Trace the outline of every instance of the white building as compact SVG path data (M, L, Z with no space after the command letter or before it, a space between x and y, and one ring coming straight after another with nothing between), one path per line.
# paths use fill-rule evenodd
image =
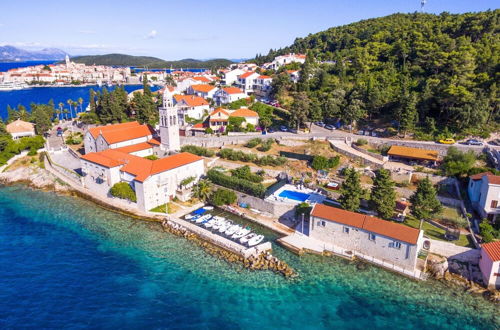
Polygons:
M276 70L285 65L296 62L300 63L304 63L306 59L306 55L302 54L289 53L289 54L279 56L275 57L273 61L262 66L266 69L272 69Z
M350 251L354 254L360 253L397 266L413 271L416 266L418 255L423 243L423 231L403 225L383 220L377 218L332 207L321 204L316 204L311 212L309 228L309 236L316 239Z
M209 112L210 108L208 101L201 97L193 95L174 95L174 103L178 108L179 120L181 121L181 125L184 125L186 122L186 117L187 117L199 120L203 118L205 114Z
M35 135L35 128L33 123L23 121L19 119L18 119L8 124L6 127L7 132L10 133L13 139L17 139L22 137L33 136Z
M142 125L135 121L125 123L94 127L89 129L85 134L84 140L85 152L86 153L103 151L107 149L114 149L146 142L152 139L155 131L148 125Z
M488 289L500 289L500 240L495 242L485 243L481 245L481 254L479 264L480 269L483 276L483 280L485 285Z
M215 101L217 105L226 104L236 101L240 99L246 98L247 96L242 90L236 87L227 87L225 88L219 89L214 95L214 101Z
M260 76L258 73L254 72L246 72L239 76L238 77L237 85L244 93L248 95L252 93L253 93L253 89L255 80Z
M259 75L254 81L253 90L254 94L258 97L263 98L267 98L269 95L271 91L272 87L272 77L265 75Z
M179 123L178 107L174 105L173 94L168 88L164 90L163 97L163 106L159 108L159 132L161 143L161 148L167 152L180 151Z
M487 172L469 176L468 194L473 206L479 213L481 217L486 218L490 221L493 222L500 219L500 176L493 175L492 173Z
M254 111L244 107L236 110L218 108L213 111L209 116L208 121L208 125L212 130L220 132L224 132L229 122L229 117L237 117L244 118L244 121L241 126L245 127L249 124L254 125L252 126L257 127L259 123L259 117L258 113Z
M238 79L238 75L239 76L244 73L244 71L240 69L236 69L232 70L226 70L222 72L222 79L221 83L225 85L231 85L235 83Z
M206 99L208 98L212 99L217 89L215 86L206 84L195 84L197 85L192 85L188 87L186 93L192 95L196 95Z

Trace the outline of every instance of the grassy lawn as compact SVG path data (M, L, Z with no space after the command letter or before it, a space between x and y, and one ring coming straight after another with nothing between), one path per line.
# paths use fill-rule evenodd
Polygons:
M446 231L427 222L424 222L423 225L424 234L431 238L438 240L450 242L459 246L473 247L473 246L466 235L461 234L459 239L456 241L450 241L446 240L444 236ZM419 228L420 221L415 218L411 217L406 217L404 224L414 228Z
M166 203L168 204L163 204L156 207L150 210L152 212L166 213L170 214L173 213L172 206L171 208L171 203Z

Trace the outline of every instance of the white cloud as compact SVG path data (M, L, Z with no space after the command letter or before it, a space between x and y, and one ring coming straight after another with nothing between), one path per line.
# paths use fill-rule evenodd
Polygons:
M156 37L158 33L157 32L156 30L151 30L151 32L144 38L147 39L152 39Z

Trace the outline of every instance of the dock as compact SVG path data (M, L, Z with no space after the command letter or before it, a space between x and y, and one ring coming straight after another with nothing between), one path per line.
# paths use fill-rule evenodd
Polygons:
M167 216L164 225L172 226L176 229L184 229L197 235L203 239L219 247L236 254L246 259L250 258L251 256L256 257L262 253L272 250L272 246L271 242L265 242L253 247L248 247L220 235L214 233L209 230L179 218L170 216Z

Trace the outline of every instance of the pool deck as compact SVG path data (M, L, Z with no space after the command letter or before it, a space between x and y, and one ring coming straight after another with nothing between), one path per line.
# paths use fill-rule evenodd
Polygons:
M303 202L306 202L310 204L314 204L323 202L327 198L311 189L305 188L299 188L294 185L290 184L286 184L271 195L266 198L266 200L274 202L280 202L290 204L299 204ZM303 201L279 196L285 191L291 191L303 194L309 195L308 199Z

